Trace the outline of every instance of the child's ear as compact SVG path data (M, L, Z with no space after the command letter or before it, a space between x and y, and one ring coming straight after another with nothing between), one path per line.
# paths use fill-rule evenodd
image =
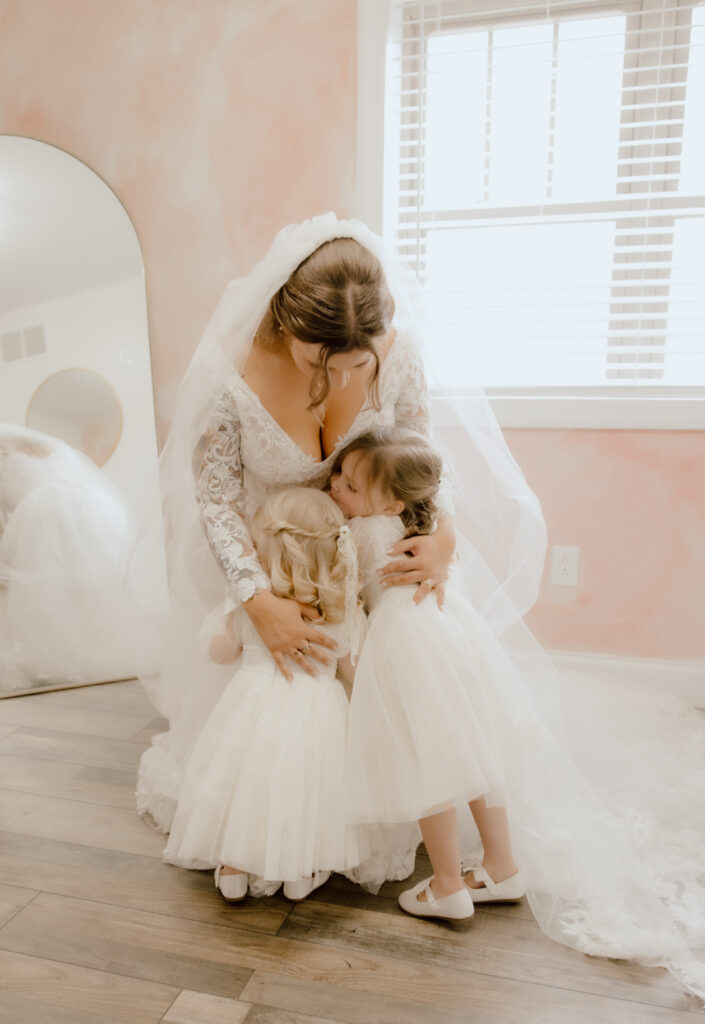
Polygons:
M396 516L400 515L404 508L403 501L398 500L387 503L383 510L383 514L389 516Z

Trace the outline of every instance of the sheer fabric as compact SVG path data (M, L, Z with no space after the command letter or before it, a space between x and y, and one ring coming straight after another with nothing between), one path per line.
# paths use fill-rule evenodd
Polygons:
M133 534L126 503L113 485L90 459L56 438L16 425L0 425L0 691L10 692L40 686L107 680L134 676L148 654L148 637L142 619L144 595L127 567Z
M501 655L503 670L493 673L491 727L507 800L517 861L527 878L529 902L545 933L588 953L666 965L690 991L705 998L705 967L693 950L705 946L704 805L705 726L700 716L664 695L617 690L598 679L561 680L521 620L537 595L545 552L545 530L539 506L507 448L485 396L479 391L432 403L440 446L452 471L460 559L452 584L481 618ZM269 586L252 549L246 522L268 491L293 484L322 486L330 465L305 454L271 419L239 376L270 298L305 257L331 237L353 237L380 257L396 304L397 338L382 368L381 409L365 408L340 444L376 422L425 427L427 403L419 353L434 340L424 327L418 287L363 224L326 215L281 231L264 260L228 289L196 352L180 391L173 428L162 456L162 482L170 575L171 604L160 678L145 681L159 710L169 718L170 728L142 758L137 807L168 831L186 762L199 731L223 692L231 670L206 662L198 646L198 628L209 609L222 600L227 587L235 601ZM411 871L418 834L414 825L378 831L372 856L352 874L373 889L390 877L402 878ZM462 823L466 857L478 856L477 837L468 821Z
M408 335L398 335L382 365L379 382L380 408L367 404L360 411L346 433L338 439L334 451L321 463L299 448L266 410L257 396L239 375L233 375L218 403L215 413L199 444L196 471L196 499L211 549L235 597L242 603L270 585L257 560L249 533L248 523L268 492L280 489L284 480L316 486L325 484L338 451L354 437L373 425L392 424L427 433L429 428L428 400L420 356Z
M404 525L397 516L376 515L351 519L350 529L357 542L363 597L369 616L366 639L356 667L350 707L345 778L345 789L349 820L358 823L404 823L426 817L442 804L459 799L467 801L484 796L488 805L504 805L506 798L487 701L495 673L502 671L507 657L477 612L449 584L443 611L433 599L414 604L414 587L383 588L378 572L388 561L388 549L405 535ZM361 878L368 868L364 863L358 870Z
M226 325L243 314L236 297L252 290L231 285L196 354L182 386L174 428L162 456L162 477L171 596L170 618L163 626L163 667L160 677L143 679L156 707L169 719L170 731L158 737L143 758L138 783L138 809L165 831L169 830L189 751L229 679L229 668L206 661L198 643L198 626L210 609L227 597L234 607L270 585L253 549L247 523L269 492L289 486L324 486L339 450L354 437L375 425L397 425L427 433L429 426L429 402L422 358L414 334L400 324L393 343L379 370L377 404L367 401L326 460L318 461L299 447L276 422L238 372L246 360L252 336L237 337ZM331 215L280 233L272 249L277 250L283 238L303 236L323 240L356 231L367 233L362 225L339 222ZM292 264L280 254L277 289L306 254ZM254 334L272 294L263 295L258 317L246 318ZM252 273L253 290L260 275L272 281L259 264ZM210 402L202 396L210 390Z
M364 832L347 824L341 799L348 703L343 685L336 677L336 660L350 650L351 634L365 627L362 622L320 626L336 644L333 661L314 678L294 666L291 682L282 676L245 612L239 609L233 619L243 649L232 678L200 734L187 770L165 854L166 861L185 867L213 868L222 863L240 867L256 876L259 889L273 891L279 882L304 878L319 870L343 871L359 863L363 852ZM356 618L365 618L360 609Z

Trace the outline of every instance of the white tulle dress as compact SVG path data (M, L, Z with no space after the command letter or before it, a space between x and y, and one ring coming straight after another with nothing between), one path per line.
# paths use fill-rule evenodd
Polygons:
M0 691L11 692L32 687L131 677L143 666L149 638L143 623L144 608L130 576L129 561L132 533L125 501L101 470L84 455L56 438L11 423L0 425Z
M363 586L362 593L370 615L367 637L356 668L350 712L346 766L346 792L349 820L361 823L396 823L413 821L432 813L448 802L468 801L483 795L489 804L503 805L506 799L501 767L497 758L492 719L487 703L486 688L493 675L506 670L506 660L494 638L475 611L457 594L448 592L448 608L441 612L434 597L415 605L413 587L383 588L376 571L389 562L388 550L406 534L400 518L376 515L349 521L356 542Z
M189 549L172 567L172 581L190 573L196 575L203 592L193 593L188 609L173 602L173 629L165 648L162 679L184 680L183 693L164 685L154 699L159 711L170 718L170 732L157 736L141 761L137 791L137 809L165 832L170 830L186 762L196 738L231 677L228 667L204 659L198 641L198 630L207 613L224 595L224 584L231 599L241 603L271 585L256 556L248 528L253 515L267 496L289 486L325 486L339 450L357 435L377 425L395 425L426 432L428 421L428 405L421 360L411 338L400 331L381 367L378 382L378 406L367 401L327 459L320 462L301 449L278 424L239 374L231 372L205 432L204 468L197 485L189 536L206 548L197 555ZM206 536L214 554L207 550ZM151 680L144 681L151 693Z
M233 678L205 724L188 763L164 857L170 863L192 868L205 868L224 863L247 871L265 882L297 881L319 870L346 871L359 864L361 831L347 824L341 797L348 702L343 685L336 677L336 659L314 678L294 665L291 683L280 673L245 612L241 608L234 615L234 627L244 647ZM348 653L354 631L363 629L363 622L316 626L336 642L335 657Z
M350 712L345 774L348 815L353 822L404 822L453 803L459 808L461 858L466 868L477 864L483 852L466 803L476 796L507 807L515 859L526 878L530 905L541 925L550 935L593 955L633 959L666 966L694 994L705 992L705 965L686 944L702 945L705 929L703 878L705 871L705 724L702 717L667 694L634 691L591 676L562 680L558 696L549 684L544 698L528 681L537 669L529 656L512 657L451 577L442 613L431 597L414 606L412 587L382 589L375 571L387 561L387 550L404 533L400 520L376 515L349 521L358 547L364 597L370 613L366 638L356 669ZM414 835L399 826L378 842L351 876L375 892L384 880L400 876L400 855L413 849Z

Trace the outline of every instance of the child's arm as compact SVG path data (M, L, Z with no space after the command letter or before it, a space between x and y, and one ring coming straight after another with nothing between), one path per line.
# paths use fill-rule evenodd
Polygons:
M355 670L351 656L349 653L338 660L338 675L345 685L347 690L351 691L354 681Z
M337 675L344 685L349 699L350 698L354 682L355 666L364 641L367 627L367 616L361 606L355 610L353 621L348 623L348 642L349 648L346 654L338 658Z
M200 631L200 644L202 652L217 664L229 664L236 660L242 650L242 646L236 632L233 619L237 609L232 607L232 601L228 601L219 606L206 616Z

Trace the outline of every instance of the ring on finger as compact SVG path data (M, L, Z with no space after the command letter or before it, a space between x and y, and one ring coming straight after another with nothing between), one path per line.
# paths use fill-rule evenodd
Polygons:
M307 639L303 647L303 648L300 649L300 653L305 654L311 646L311 640Z
M432 589L435 585L433 579L429 578L422 581L423 585L425 585Z

